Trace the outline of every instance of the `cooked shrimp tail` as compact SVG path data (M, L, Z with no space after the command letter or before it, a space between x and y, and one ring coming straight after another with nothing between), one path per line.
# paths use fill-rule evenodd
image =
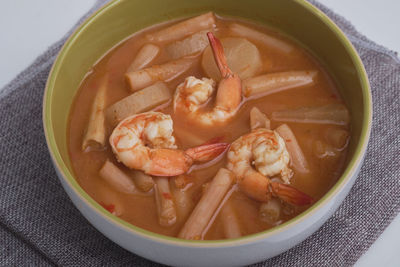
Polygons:
M186 173L191 166L196 162L204 162L209 161L215 158L225 151L228 148L229 144L225 143L216 143L212 144L203 145L188 149L184 151L173 149L161 149L153 150L150 157L150 160L145 171L148 174L158 176L173 176L180 175Z
M272 189L273 194L275 195L282 200L290 204L296 205L297 206L301 206L308 205L313 203L313 198L295 188L288 185L283 184L275 182L271 182L270 184Z
M219 84L216 99L216 106L224 110L229 112L233 112L237 110L240 104L241 100L242 90L241 81L238 75L233 73L229 67L227 63L222 44L213 34L212 32L207 33L216 63L221 73L222 79Z
M195 161L193 162L204 162L209 161L220 155L222 153L229 147L229 143L214 143L212 144L207 144L192 148L186 149L185 153Z
M224 50L222 44L219 39L216 38L212 32L208 32L207 34L214 57L216 63L221 73L222 78L231 75L232 77L233 73L228 66L224 52Z

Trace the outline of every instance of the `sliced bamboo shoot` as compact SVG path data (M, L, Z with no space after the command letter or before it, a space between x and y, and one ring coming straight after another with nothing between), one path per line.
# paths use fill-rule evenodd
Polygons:
M131 95L115 103L106 109L106 117L108 122L114 127L118 122L131 115L147 111L166 102L171 100L172 96L170 90L165 84L161 82L157 82L157 83Z
M151 41L162 42L167 42L171 41L178 40L187 36L206 29L212 29L215 24L215 18L213 12L209 12L199 16L188 19L178 23L154 33L147 35L147 39Z
M154 185L154 181L152 177L148 175L141 171L137 170L131 170L130 172L132 176L131 177L137 187L143 192L148 192L153 189Z
M279 200L274 198L273 198L266 202L261 204L259 210L259 216L260 220L264 221L272 225L276 224L280 218L281 210L281 204Z
M173 180L171 179L170 187L175 200L175 203L178 215L178 218L180 221L185 220L193 208L193 201L192 199L188 193L188 187L179 188ZM185 175L180 175L183 176Z
M329 104L324 106L309 107L305 107L296 109L288 110L277 111L272 113L272 119L278 121L283 121L301 123L310 123L329 124L346 125L349 123L350 119L349 113L346 107L342 104Z
M206 228L215 211L227 192L231 186L234 179L232 174L228 169L221 168L211 182L209 187L198 203L181 230L178 236L179 238L195 240L201 239L203 230Z
M234 34L235 35L253 40L259 41L268 47L285 53L289 53L293 50L293 46L281 40L276 38L260 32L251 28L236 23L232 23L229 28L230 32Z
M142 70L136 71L126 72L125 76L130 86L132 91L137 91L141 89L149 86L159 81L168 82L176 78L188 70L196 61L196 57L185 57L180 59L179 59L165 63L161 65L155 65L151 67Z
M250 112L250 124L251 130L255 129L260 128L270 129L270 121L267 116L258 109L259 108L253 107Z
M308 163L299 145L295 136L289 126L285 124L281 124L278 128L275 129L279 134L285 141L286 147L289 153L291 160L292 163L295 170L301 173L306 173L310 172Z
M227 61L228 65L234 73L238 74L242 80L253 76L257 74L261 71L262 65L260 54L256 46L252 43L244 38L239 38L230 37L226 38L222 38L221 42L223 46ZM204 51L202 59L202 67L206 74L213 79L217 81L221 80L221 75L219 70L217 66L212 52L209 45Z
M173 179L170 180L173 181L174 185L174 187L181 189L185 189L186 187L190 187L190 186L192 183L190 177L187 175L181 175L177 176Z
M172 195L170 191L168 179L167 177L154 177L155 185L155 197L159 222L160 226L171 226L176 223L177 218L175 206Z
M260 97L266 95L275 93L294 88L302 87L307 85L311 85L314 83L314 79L318 71L290 71L284 72L265 74L260 76L250 78L243 81L242 86L245 97L251 97L256 95Z
M123 193L134 193L135 191L135 185L129 176L122 171L116 166L111 162L107 160L101 169L99 173L102 178L115 189Z
M156 58L160 51L159 47L153 44L145 44L139 51L136 56L134 60L129 67L127 71L128 72L132 72L137 71L146 67Z
M209 44L207 36L207 31L202 31L194 34L180 41L177 41L170 44L165 47L166 51L170 57L170 58L175 59L190 55L199 52L203 51L208 45Z
M241 229L238 218L232 205L232 202L229 200L227 200L222 208L220 213L220 217L222 220L225 238L229 239L233 238L237 238L241 237L242 233L241 234Z
M108 78L106 74L103 78L99 87L92 106L89 122L86 133L83 140L82 147L82 151L99 150L104 148L106 142L105 131L106 131L105 126L105 120L104 111L106 103L106 94Z

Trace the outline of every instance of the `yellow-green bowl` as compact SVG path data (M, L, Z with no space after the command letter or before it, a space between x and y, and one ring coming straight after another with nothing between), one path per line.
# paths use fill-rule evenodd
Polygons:
M146 258L169 265L228 266L250 264L276 255L296 245L314 232L332 215L349 191L356 178L364 157L371 129L372 111L371 97L367 76L362 63L356 51L340 29L324 14L306 1L298 0L252 0L242 1L222 0L218 1L212 0L182 1L176 0L116 0L108 4L89 18L72 34L58 55L48 79L43 104L43 120L47 143L56 171L63 186L73 202L87 220L107 237L128 250ZM339 85L341 93L350 109L352 120L352 133L346 169L341 177L326 195L305 212L291 220L270 230L236 239L216 241L187 241L155 234L132 225L112 215L95 202L79 185L74 177L67 149L67 120L72 101L80 83L91 66L114 45L133 33L148 26L172 19L194 16L211 10L223 16L239 17L270 26L292 37L313 53L326 67Z

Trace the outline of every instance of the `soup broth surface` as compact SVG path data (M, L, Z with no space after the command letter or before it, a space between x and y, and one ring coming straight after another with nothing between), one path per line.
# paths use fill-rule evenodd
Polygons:
M99 170L108 159L126 173L130 173L129 169L117 161L108 142L104 150L82 151L82 142L88 124L92 104L104 75L108 75L106 98L106 106L109 106L133 93L125 78L125 73L141 47L148 42L145 36L150 33L155 32L177 22L170 22L165 24L154 26L134 34L109 51L104 57L95 64L81 83L70 112L68 132L68 148L75 176L81 187L95 200L111 211L118 207L121 211L118 216L129 223L150 231L169 236L177 236L187 218L178 218L174 225L167 227L161 226L158 221L156 203L153 192L140 195L120 193L99 176ZM171 102L157 107L153 109L171 115L178 147L182 149L193 147L193 142L187 138L187 132L193 133L201 139L208 140L217 137L222 137L224 142L231 143L242 135L250 132L249 117L251 108L256 107L269 117L275 111L330 104L343 103L334 82L318 61L301 46L270 29L246 22L217 17L215 33L218 38L233 36L227 27L233 23L240 23L261 32L290 44L294 49L288 54L272 48L256 40L249 39L259 50L262 61L262 69L259 74L299 70L314 70L318 72L313 85L286 90L259 98L245 101L233 120L226 124L213 127L205 127L189 121L181 114L174 114ZM347 152L346 148L335 150L335 156L319 157L315 154L314 144L316 140L325 140L327 129L343 129L349 131L348 126L326 124L285 122L292 129L309 164L310 172L305 175L295 171L290 185L311 196L317 202L336 182L342 173ZM282 213L279 221L273 224L261 220L259 216L260 202L253 200L238 190L232 193L230 200L238 219L242 235L248 235L269 229L296 216L310 206L296 207L282 202ZM200 200L205 184L210 181L221 167L226 167L227 160L225 154L222 159L205 168L192 170L188 175L191 180L191 186L187 189L193 206ZM196 64L188 71L166 84L173 93L178 85L188 76L194 76L198 78L207 77L201 66L201 55L198 55ZM218 215L203 239L213 240L225 238L221 216ZM171 60L163 48L168 42L158 42L161 52L152 64L162 64ZM271 120L271 129L275 129L284 122ZM107 140L114 128L106 122ZM213 106L213 100L208 105Z

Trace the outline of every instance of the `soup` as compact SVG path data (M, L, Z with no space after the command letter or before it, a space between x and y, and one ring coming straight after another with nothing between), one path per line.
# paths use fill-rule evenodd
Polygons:
M208 13L180 22L169 22L148 28L131 36L112 49L95 64L82 82L70 111L68 133L68 148L76 179L84 190L109 212L134 225L153 232L178 238L208 240L235 238L266 230L293 218L308 208L333 186L343 171L349 136L349 114L331 77L311 54L295 42L270 29L235 19L220 17Z

